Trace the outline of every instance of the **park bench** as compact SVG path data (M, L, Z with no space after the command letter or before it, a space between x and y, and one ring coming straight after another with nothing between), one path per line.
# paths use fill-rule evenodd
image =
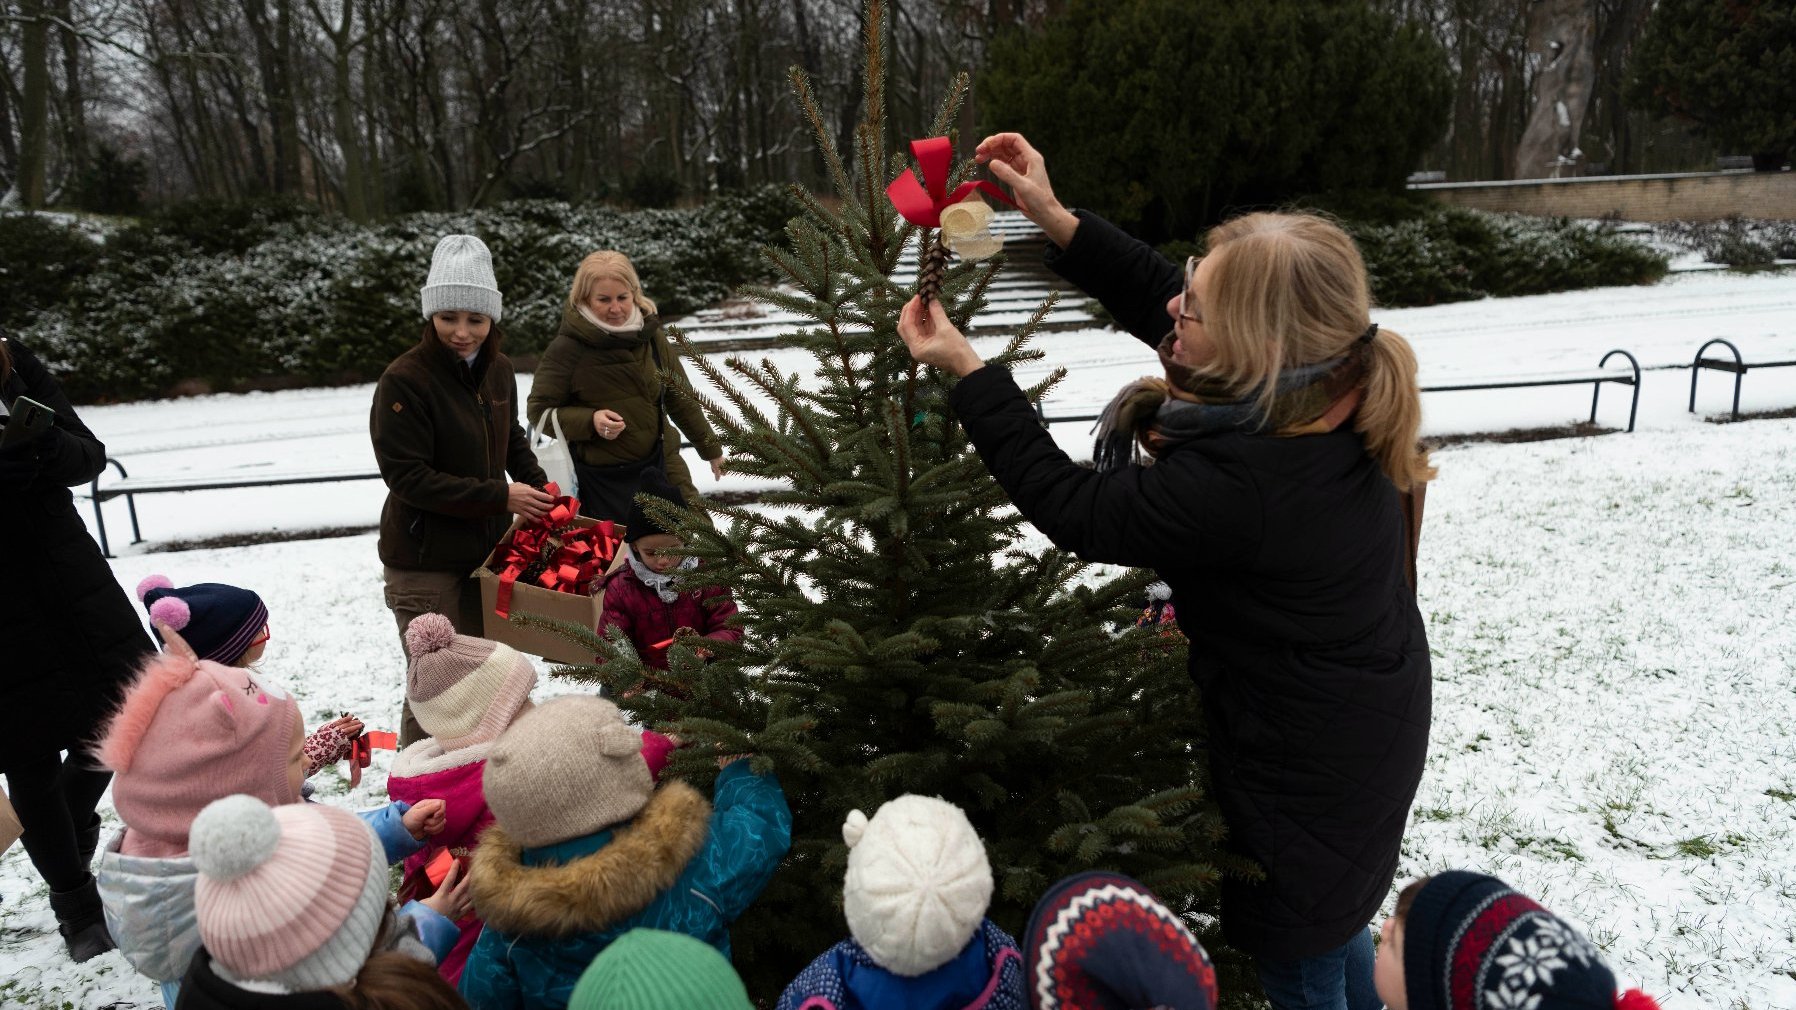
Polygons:
M118 471L119 479L101 486L99 474L90 482L89 495L93 508L97 532L104 556L113 558L102 503L121 497L125 498L131 526L133 545L143 542L135 501L137 495L228 489L253 488L383 479L378 470L368 467L244 471L219 474L190 473L166 477L131 477L122 463L109 456L105 463ZM692 448L692 443L682 440L681 449Z
M1756 369L1796 366L1796 357L1777 360L1761 360L1748 363L1737 346L1726 338L1714 338L1701 345L1692 361L1690 394L1687 412L1695 413L1698 380L1704 369L1729 372L1735 375L1731 411L1731 418L1739 421L1741 387L1744 375L1751 369ZM1718 345L1725 348L1731 354L1731 358L1705 357L1705 352Z
M1626 431L1635 431L1640 388L1641 368L1634 356L1626 350L1615 349L1604 355L1595 369L1589 370L1508 375L1424 385L1419 388L1422 393L1436 393L1592 384L1593 392L1590 422L1595 423L1601 390L1604 384L1613 383L1632 387L1629 419ZM1063 422L1096 421L1101 414L1102 406L1084 405L1073 409L1080 412L1048 417L1038 403L1037 412L1045 425ZM1608 367L1609 361L1618 354L1626 359L1628 370Z
M130 477L124 466L116 459L108 457L106 463L117 470L120 479L101 486L99 475L90 484L89 493L103 555L112 558L102 503L120 497L125 497L132 530L132 545L143 542L135 502L137 495L237 488L263 487L379 479L381 473L368 467L354 468L273 471L263 470L224 474L186 474L170 477Z

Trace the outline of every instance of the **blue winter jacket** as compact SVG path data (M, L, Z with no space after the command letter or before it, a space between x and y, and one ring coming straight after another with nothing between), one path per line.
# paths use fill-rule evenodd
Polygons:
M962 950L953 960L921 976L901 977L877 965L857 941L848 938L813 961L783 992L776 1010L1027 1010L1029 1005L1024 986L1022 957L1014 940L987 918Z
M684 933L708 942L729 956L729 927L762 892L790 845L792 816L776 778L752 773L746 760L727 766L716 779L713 807L693 787L677 780L664 783L632 821L589 835L541 848L520 849L496 822L483 834L470 871L470 889L486 924L461 975L460 992L474 1010L561 1010L582 973L606 946L631 929L643 927Z

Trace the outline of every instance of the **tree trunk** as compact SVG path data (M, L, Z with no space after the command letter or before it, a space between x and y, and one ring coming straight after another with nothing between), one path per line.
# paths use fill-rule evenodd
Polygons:
M30 209L39 209L44 205L48 139L49 60L47 12L38 0L25 0L19 5L23 19L22 46L23 76L20 133L19 174L14 184L22 205Z
M1582 157L1579 140L1595 77L1595 14L1593 0L1534 0L1529 12L1529 57L1540 62L1533 81L1531 111L1513 160L1513 177L1519 179L1573 176Z
M85 108L85 94L81 79L80 40L73 28L70 0L56 0L55 9L62 26L59 30L65 81L65 101L67 113L63 125L64 142L63 155L68 167L68 177L73 180L80 179L90 153Z

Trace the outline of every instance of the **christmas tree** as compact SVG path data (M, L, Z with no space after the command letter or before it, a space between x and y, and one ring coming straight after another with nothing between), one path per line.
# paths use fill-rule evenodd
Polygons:
M1184 639L1135 625L1150 577L1140 572L1103 580L1067 553L1018 546L1028 531L974 452L945 399L950 378L913 364L895 330L901 306L916 292L908 252L917 236L886 199L886 185L905 167L886 131L883 2L867 2L865 113L851 152L837 151L802 70L791 78L835 187L839 209L797 190L805 212L788 225L786 245L765 251L784 283L752 293L810 321L781 344L810 352L815 374L786 374L770 361L688 359L723 397L699 397L730 451L730 470L779 482L756 506L708 506L702 519L641 499L659 521L683 521L688 552L703 560L689 584L728 585L743 611L741 644L677 639L652 691L629 643L583 636L607 661L572 674L603 682L639 722L673 731L685 741L669 772L704 779L718 754L752 753L756 768L776 770L796 816L793 849L764 896L734 930L735 959L756 998L770 1001L807 961L848 934L840 910L844 816L909 792L943 797L965 809L986 842L996 884L990 917L1017 936L1042 892L1062 875L1097 866L1136 875L1175 907L1197 916L1213 910L1216 877L1229 859L1217 852L1221 819L1203 795L1200 703L1186 673ZM938 295L952 320L965 327L1000 267L996 262L952 264ZM989 361L1001 365L1039 358L1026 344L1052 300ZM940 108L934 134L947 134L967 86L963 75ZM1060 376L1030 391L1038 399Z

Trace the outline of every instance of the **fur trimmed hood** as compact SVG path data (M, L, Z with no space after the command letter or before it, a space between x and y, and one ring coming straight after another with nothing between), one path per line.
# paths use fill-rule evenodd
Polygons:
M615 830L613 838L597 851L557 866L526 866L522 860L522 850L496 822L481 837L470 868L470 889L477 910L488 926L508 933L559 938L606 929L644 910L672 886L703 845L708 834L711 804L690 785L676 781L663 784L633 821Z

